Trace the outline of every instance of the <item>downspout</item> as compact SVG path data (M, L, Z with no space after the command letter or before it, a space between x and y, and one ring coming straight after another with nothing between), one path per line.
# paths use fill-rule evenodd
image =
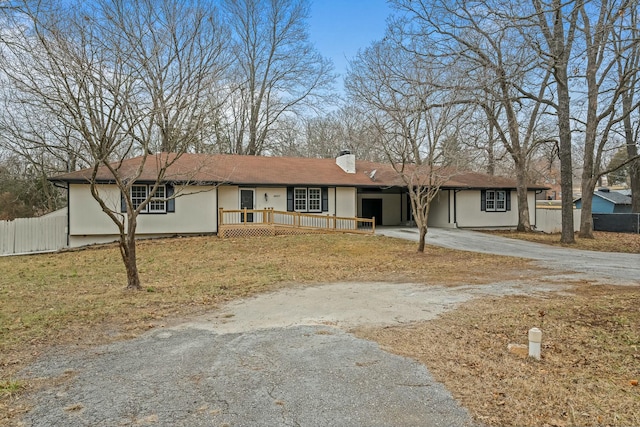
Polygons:
M70 245L70 211L71 213L70 204L70 188L69 183L66 187L67 197L67 241L66 243L68 248Z
M449 188L448 193L448 223L451 224L451 191Z
M454 201L453 199L454 205L454 224L456 228L458 227L457 220L457 193L462 190L456 189L454 191Z
M400 195L401 197L400 201L400 205L401 223L403 223L403 205L404 207L403 198L403 194L401 191ZM405 224L408 223L408 217L404 222Z
M214 222L216 230L216 235L217 235L219 231L218 227L219 223L218 213L219 209L219 195L218 191L219 189L219 185L216 185L215 191L216 199L216 205L214 210L214 214L215 220Z

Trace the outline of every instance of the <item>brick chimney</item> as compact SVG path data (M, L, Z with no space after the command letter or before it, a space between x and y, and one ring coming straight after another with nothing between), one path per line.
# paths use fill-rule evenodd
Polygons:
M347 173L354 174L356 173L355 159L355 155L348 150L342 150L339 154L336 159L336 164L341 168Z

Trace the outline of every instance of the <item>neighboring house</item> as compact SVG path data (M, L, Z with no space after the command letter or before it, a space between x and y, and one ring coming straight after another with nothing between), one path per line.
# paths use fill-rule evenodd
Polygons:
M397 226L410 224L412 219L407 189L390 165L356 160L354 155L342 153L335 159L296 158L225 155L183 154L168 170L163 184L138 220L137 234L142 237L217 233L219 209L272 209L345 217L375 218L377 225ZM429 226L444 227L516 227L518 220L515 180L467 172L453 175L443 186L430 207ZM89 180L92 171L87 169L51 178L53 182L64 185L68 190L68 240L71 247L117 240L117 229L90 194ZM100 168L97 174L98 190L111 209L124 212L120 192L106 168ZM142 174L132 189L133 200L144 200L157 174L155 157L149 155ZM120 166L120 176L132 176L142 160L138 157L126 160ZM531 224L536 225L535 193L546 187L531 186L528 197Z
M592 213L597 214L620 213L631 213L631 196L616 191L612 191L607 188L602 188L594 192L592 204ZM582 207L582 202L581 198L575 201L576 208L581 209Z

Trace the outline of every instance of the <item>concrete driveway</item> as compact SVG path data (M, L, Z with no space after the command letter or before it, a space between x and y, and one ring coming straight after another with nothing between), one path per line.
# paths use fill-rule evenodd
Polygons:
M394 325L431 319L465 301L485 295L534 294L563 289L556 279L545 283L530 281L525 276L522 280L452 288L405 283L337 283L289 289L234 302L200 317L185 320L177 325L156 328L136 339L83 350L64 348L43 357L21 374L26 378L53 378L55 384L33 395L33 408L23 419L24 426L426 426L474 426L471 418L443 386L435 381L424 366L412 360L387 353L372 342L359 339L348 332L351 328L363 325ZM431 229L428 236L428 243L454 248L535 258L545 266L561 270L552 279L572 278L568 270L580 271L579 276L596 276L624 284L638 283L639 255L601 254L552 248L463 230ZM414 240L418 237L415 229L394 228L378 230L380 234Z
M429 228L427 236L427 243L448 248L510 256L514 256L536 260L542 266L562 271L580 272L588 279L603 280L612 284L631 285L640 283L640 254L607 253L579 250L562 247L557 247L507 238L469 230L457 229ZM376 229L377 234L393 237L417 241L419 236L416 228L392 227Z

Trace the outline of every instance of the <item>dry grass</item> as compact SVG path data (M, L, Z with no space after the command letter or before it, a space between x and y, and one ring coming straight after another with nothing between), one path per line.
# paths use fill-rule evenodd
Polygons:
M406 327L359 330L358 335L379 342L386 350L417 359L424 364L481 423L499 426L640 426L640 389L637 385L640 373L640 289L583 285L575 288L571 295L551 295L543 299L531 297L507 297L499 300L491 299L473 301L454 311L446 313L437 320ZM533 325L543 329L542 360L525 359L506 351L509 343L528 344L527 332Z
M633 253L640 253L640 234L603 232L599 231L594 232L594 238L590 239L580 238L576 232L575 236L576 242L573 244L564 244L560 242L560 233L554 233L549 234L540 232L530 233L519 232L507 230L501 230L497 231L487 231L485 232L502 236L539 243L561 246L576 249L606 252Z

